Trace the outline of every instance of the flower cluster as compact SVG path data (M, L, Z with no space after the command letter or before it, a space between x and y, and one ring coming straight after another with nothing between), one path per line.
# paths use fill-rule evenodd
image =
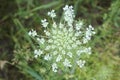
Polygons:
M71 6L66 5L63 9L64 13L64 22L62 23L63 22L58 23L53 20L56 16L55 11L53 10L50 12L48 12L48 16L52 18L53 22L51 28L47 28L49 23L48 23L46 19L41 20L42 24L42 26L46 29L44 30L45 36L45 37L41 35L39 36L38 37L36 31L33 30L28 33L31 37L34 37L40 45L39 49L34 50L34 56L37 60L38 57L39 59L41 55L44 56L44 60L49 61L47 62L51 61L52 63L51 65L52 71L56 72L60 69L65 69L62 67L71 68L76 64L81 68L85 65L86 62L82 56L85 55L90 55L91 53L91 49L88 45L87 47L86 45L91 38L92 35L95 34L94 29L90 24L88 27L89 28L84 29L84 25L83 21L79 20L80 21L74 20L75 17L73 7Z

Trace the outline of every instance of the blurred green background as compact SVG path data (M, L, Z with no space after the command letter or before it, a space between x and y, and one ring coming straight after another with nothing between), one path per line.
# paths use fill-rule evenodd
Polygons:
M60 16L62 13L62 7L66 5L66 4L75 6L74 7L76 16L76 19L81 18L79 19L84 19L95 28L97 33L93 40L92 45L95 54L92 61L100 67L95 69L95 70L99 69L97 75L93 74L93 75L97 76L98 79L95 80L120 80L120 0L0 0L0 80L36 80L33 78L29 76L31 75L25 75L25 73L30 73L28 74L35 75L28 72L25 70L22 72L20 68L17 65L19 61L24 55L19 55L18 51L17 50L22 48L25 49L29 46L35 47L27 35L28 30L32 29L32 28L42 33L42 28L40 23L41 19L46 18L47 18L46 13L52 9L56 10L58 16L57 20L59 21ZM18 60L15 58L14 54L18 54ZM81 80L94 80L92 79L85 78ZM28 58L27 60L29 63L33 63ZM99 64L93 61L101 62ZM47 79L50 80L57 80L55 79ZM30 45L27 43L31 43ZM26 59L27 55L25 55ZM109 66L109 68L107 67L105 66ZM66 79L62 79L60 80L64 80ZM106 77L107 74L107 79Z

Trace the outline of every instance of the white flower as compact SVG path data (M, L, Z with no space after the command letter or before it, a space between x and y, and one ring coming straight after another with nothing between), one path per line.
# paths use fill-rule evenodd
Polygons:
M91 54L91 47L89 47L88 50L88 54Z
M54 49L56 48L56 45L51 45L51 48Z
M69 32L73 32L73 28L71 26L68 30Z
M72 48L69 44L67 47L68 50L72 49Z
M58 46L59 51L61 51L62 49L61 45L59 48ZM62 52L63 52L64 51L62 51Z
M64 26L64 24L60 23L59 26L59 27L61 30Z
M57 28L57 25L54 21L53 26L55 28Z
M80 30L82 28L83 24L82 20L81 22L80 20L77 24L76 22L76 28L75 26L76 30Z
M45 50L50 50L51 48L51 46L47 45L49 46L46 46Z
M50 39L49 38L48 43L53 43L53 41L54 40Z
M37 32L36 31L32 29L32 30L28 32L28 35L33 37L37 36Z
M90 55L91 53L91 47L87 47L89 48L85 48L84 51L86 53Z
M60 51L63 53L61 54L66 54L65 50Z
M54 51L53 54L53 55L57 55L58 51Z
M48 54L44 56L44 59L48 61L49 59L50 61L52 57Z
M66 54L71 58L72 58L72 54L73 53L69 52Z
M48 12L48 16L50 16L52 18L56 17L55 10L51 10L51 12Z
M89 25L89 27L92 31L93 30L95 29L91 26L93 25Z
M59 62L62 58L61 54L60 56L59 54L56 60L56 62Z
M38 42L41 42L39 43L44 44L45 43L45 39L43 38L39 39L41 38L37 38Z
M76 44L72 44L72 48L74 49L78 46Z
M81 45L82 43L78 40L76 40L76 45Z
M72 24L74 20L75 15L74 14L73 6L69 6L67 5L63 8L64 12L64 18L66 22L67 22L69 26L72 26Z
M73 40L68 40L68 43L71 44L73 43Z
M76 61L76 62L81 69L85 64L85 60L78 60L80 61Z
M76 54L79 56L83 53L83 50L79 49L81 50L77 50Z
M77 31L75 34L76 37L80 36L81 32L82 31Z
M69 60L67 59L65 59L65 61L63 63L64 66L67 67L72 67L72 66Z
M62 35L62 32L60 31L58 31L58 35Z
M57 72L57 68L58 68L56 63L54 63L53 62L52 67L53 72Z
M42 52L39 48L38 50L34 50L35 57L34 55L35 59L36 58L42 54L43 54L43 50Z
M46 28L48 25L48 23L46 19L42 19L44 20L41 20L42 24L42 26Z
M50 36L51 35L49 31L44 30L45 34L48 36Z
M57 34L57 31L53 29L52 32L53 34Z
M76 41L76 37L72 37L72 41Z
M86 32L84 37L83 38L83 43L87 43L90 39L91 41L91 36L96 33L93 31L94 29L90 24L88 28L86 28Z
M83 43L87 43L89 39L88 37L83 37Z

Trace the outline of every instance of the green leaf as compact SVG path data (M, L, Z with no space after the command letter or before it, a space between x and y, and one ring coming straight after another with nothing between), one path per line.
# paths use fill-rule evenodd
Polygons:
M16 26L20 27L20 28L23 32L25 35L24 36L26 40L28 40L34 50L35 48L35 47L30 38L28 35L28 31L26 30L22 24L18 19L15 19L13 20Z
M17 66L22 69L23 69L23 71L29 74L37 80L42 80L41 76L29 66L28 65L24 63L25 64L22 63Z
M50 8L51 7L59 4L61 2L59 1L54 1L48 4L45 4L37 7L31 10L32 12L42 9Z

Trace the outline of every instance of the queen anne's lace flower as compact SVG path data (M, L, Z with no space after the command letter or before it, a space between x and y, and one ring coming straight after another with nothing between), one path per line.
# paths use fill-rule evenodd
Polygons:
M80 30L82 28L83 22L81 21L77 23L76 24L75 26L76 30Z
M76 62L81 69L85 64L85 60L78 60L80 61L76 61Z
M69 6L67 5L63 8L64 12L64 18L66 22L67 22L69 26L72 26L72 24L74 20L75 15L74 14L73 6Z
M91 54L91 49L88 45L87 47L86 45L91 38L92 35L95 34L94 29L90 24L85 30L83 21L79 20L79 21L74 20L74 16L75 18L73 7L71 6L66 5L63 9L64 13L64 21L59 23L55 22L53 19L55 17L56 17L55 11L53 9L50 13L49 11L48 14L53 20L51 28L45 28L44 33L45 33L45 37L41 36L35 36L37 35L36 31L33 30L28 33L29 35L33 37L37 40L38 44L40 44L40 50L35 50L34 52L35 58L39 58L40 54L41 55L45 58L43 59L51 63L52 71L57 72L59 68L60 69L63 69L67 67L72 68L76 63L81 69L85 64L86 63L83 56L87 55L87 56ZM43 27L47 27L48 25L48 23L46 19L45 19L41 21ZM61 66L62 65L64 66Z
M46 28L48 25L48 23L46 19L42 19L44 20L41 20L42 24L42 26Z
M39 39L41 38L37 38L37 40L40 44L44 44L45 43L45 39L43 38Z
M39 49L40 50L34 50L34 54L35 56L34 57L36 58L42 54L44 53Z
M53 63L52 66L52 70L55 72L57 72L57 68L58 68L56 63Z
M37 36L37 32L36 31L32 29L32 30L28 32L28 35L33 37Z
M46 54L44 57L44 59L48 61L49 60L51 60L52 56L51 58L50 54Z
M58 62L62 59L62 55L58 55L57 59L56 57L56 62Z
M83 43L87 43L90 39L91 41L91 36L96 33L93 31L94 29L90 24L88 28L86 28L86 32L84 37L83 38Z
M55 10L50 11L52 12L48 12L48 16L50 16L52 18L56 17Z
M71 62L67 59L65 59L65 61L63 63L64 66L67 67L72 67Z

